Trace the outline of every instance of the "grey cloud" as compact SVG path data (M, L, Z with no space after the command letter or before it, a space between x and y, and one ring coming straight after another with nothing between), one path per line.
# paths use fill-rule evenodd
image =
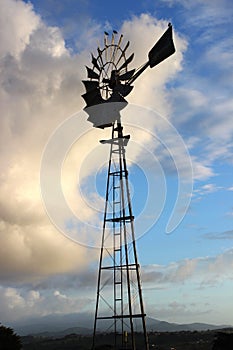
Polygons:
M20 226L16 224L12 225L1 222L1 233L0 260L1 264L0 277L2 281L14 281L20 283L26 283L30 281L35 282L52 275L72 271L82 271L92 259L96 260L96 252L92 250L93 255L86 249L76 244L59 233L50 225L34 225Z
M90 287L94 291L96 290L97 272L97 267L94 269L90 267L89 268L79 272L80 273L74 273L58 274L50 278L44 278L43 280L33 283L33 287L35 290L42 291L54 289L57 289L69 291L75 290L77 288L81 290L89 289ZM31 285L23 284L24 288L31 288Z
M178 301L173 301L165 305L165 303L158 307L153 306L155 307L150 308L150 315L154 315L155 314L159 315L160 319L164 319L173 323L175 318L179 323L186 323L188 319L193 320L197 319L202 320L205 315L209 315L212 311L213 310L209 307L203 307L203 304L195 305L196 304L177 302Z
M230 231L218 232L208 233L204 235L203 234L204 238L212 240L222 240L231 239L229 240L233 239L233 230L228 230Z
M9 322L22 321L22 319L26 319L34 317L39 317L54 314L64 314L73 313L75 309L81 314L85 311L87 306L95 301L87 295L81 295L77 289L75 295L67 294L58 290L52 290L46 293L36 291L32 289L27 291L17 288L8 287L6 288L0 287L0 295L1 319L5 322Z
M193 282L197 286L204 286L211 282L212 285L220 283L223 280L227 278L232 278L231 274L233 263L233 250L231 249L213 257L208 257L188 259L183 260L168 264L169 265L157 265L147 266L143 267L142 272L142 277L143 281L149 285L155 286L159 285L164 287L169 286L173 284L180 284L188 282L186 281ZM232 231L224 233L225 235L229 234L231 237Z

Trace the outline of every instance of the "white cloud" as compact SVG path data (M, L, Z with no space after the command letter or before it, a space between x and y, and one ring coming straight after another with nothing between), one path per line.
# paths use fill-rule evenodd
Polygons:
M198 159L198 157L194 156L192 156L191 159L192 159L193 175L195 180L206 180L210 178L215 175L213 170L208 162Z
M224 187L218 186L215 184L211 183L207 183L207 184L200 186L196 189L194 190L194 194L201 195L205 195L216 192L222 189Z
M61 293L61 292L57 290L54 292L54 296L58 298L59 299L67 299L67 296L66 295Z
M62 120L81 107L81 76L84 71L84 61L85 53L75 57L71 57L64 44L64 40L59 28L46 26L41 19L33 10L32 6L21 1L11 1L3 1L0 22L4 28L1 32L1 42L0 47L2 68L0 77L1 81L0 96L2 108L1 129L1 150L0 154L2 167L0 191L1 239L1 264L0 275L2 280L16 280L22 282L44 278L45 276L72 270L81 271L92 258L90 254L84 248L73 243L58 232L49 221L42 204L39 183L40 159L48 137Z
M82 270L86 263L96 258L96 253L87 255L85 248L76 245L64 237L49 223L41 201L39 182L40 161L44 147L49 137L60 122L78 110L82 109L84 104L80 96L84 91L81 81L86 76L85 66L90 58L89 52L83 51L75 55L66 48L63 36L59 28L47 26L34 11L31 5L23 1L4 1L1 13L1 22L3 26L1 45L2 65L0 94L3 118L1 118L1 163L4 169L1 175L0 196L1 224L1 275L3 280L8 279L26 281L40 279L44 276L76 270ZM143 15L125 23L122 28L126 37L132 41L132 47L135 51L136 64L146 59L148 50L161 35L167 25L162 21L158 21L148 15ZM186 47L186 42L177 34L175 39L178 50L177 56L163 63L153 83L142 90L142 86L137 86L137 95L147 95L148 90L162 86L161 92L156 98L157 103L161 103L161 107L166 115L166 103L165 83L181 69L182 53ZM70 201L83 209L83 214L95 218L95 212L90 208L81 205L82 201L78 197L74 203L77 181L72 162L75 156L71 151L70 158L66 160L67 171L63 179L64 189L68 188L72 194ZM85 148L96 147L97 139L90 136L89 141L79 144L79 154L85 154ZM85 38L85 45L89 48L93 45L95 33L87 32ZM144 50L139 49L138 34L144 31ZM97 167L98 161L98 156L91 165L92 170ZM86 230L75 234L82 236L89 234ZM80 158L77 163L76 170L84 161ZM9 32L11 36L14 31L13 39L9 41ZM95 202L99 204L99 198L95 198ZM145 53L144 57L140 56L140 52ZM82 177L87 176L84 170ZM147 73L145 80L151 75ZM10 18L7 23L4 18ZM96 134L101 132L97 129Z
M175 7L181 5L179 13L184 22L184 32L189 40L189 46L186 52L186 64L178 85L172 90L171 97L175 112L171 120L185 138L196 136L200 139L190 150L196 161L194 165L194 177L198 179L204 175L203 179L211 177L214 173L215 161L222 161L232 164L232 139L233 135L232 112L232 65L233 59L232 44L232 36L229 35L233 10L231 1L199 1L193 2L182 0L180 1L163 1Z
M214 184L210 183L211 184L206 184L201 187L202 190L207 193L212 193L216 191L222 187L218 187Z
M21 1L7 0L1 0L1 10L0 33L0 55L1 59L7 54L18 57L24 50L30 41L30 37L33 33L38 27L40 22L40 18L34 13L32 5L29 3L25 3Z
M17 308L26 306L25 305L25 301L24 298L20 295L16 289L12 288L7 288L5 291L5 296L7 300L8 298L8 305L9 309L15 310L13 309Z

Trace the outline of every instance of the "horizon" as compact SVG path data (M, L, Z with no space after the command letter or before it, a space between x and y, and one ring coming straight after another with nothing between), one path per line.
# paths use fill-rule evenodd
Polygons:
M103 47L104 32L123 34L123 44L131 41L127 54L135 53L129 69L137 68L147 61L147 54L167 28L168 22L172 23L176 53L153 69L148 68L135 83L131 94L127 97L128 105L122 113L124 132L131 135L126 151L137 241L137 250L141 267L142 288L146 314L151 313L155 319L182 324L197 323L233 325L233 305L232 301L233 279L232 269L233 265L233 177L232 66L233 58L231 28L233 4L230 0L188 2L184 0L133 1L112 3L105 0L85 1L66 0L62 2L39 0L2 0L0 19L1 80L0 99L2 107L1 134L0 233L0 297L1 323L11 325L23 319L41 318L58 313L62 315L94 313L99 249L104 207L108 146L99 144L99 140L110 137L110 130L93 128L84 109L84 102L81 96L85 91L82 80L86 79L86 66L91 67L91 52L95 57L98 46ZM62 195L56 189L58 182ZM58 152L52 159L54 148Z
M74 313L65 315L63 314L58 315L58 314L49 315L38 318L25 319L19 323L13 323L8 326L12 327L20 336L35 335L45 333L60 333L70 331L68 330L77 328L77 333L83 331L85 335L93 336L93 325L94 317L89 317L92 315L87 315L86 320L84 315L80 316L79 314ZM220 329L233 328L233 325L219 324L211 324L199 322L189 323L185 323L181 324L173 322L169 322L162 320L157 319L150 316L146 316L147 330L148 333L153 332L166 332L195 331L216 330ZM105 328L104 326L97 331L99 332L105 332ZM84 324L80 324L83 320L84 316ZM43 323L39 322L42 318Z

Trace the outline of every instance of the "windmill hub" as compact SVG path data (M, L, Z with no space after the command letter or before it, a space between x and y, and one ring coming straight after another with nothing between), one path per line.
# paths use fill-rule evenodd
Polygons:
M99 80L99 82L100 92L103 99L106 100L112 95L114 89L119 82L119 75L117 71L116 66L113 62L108 62L103 68L100 73ZM108 72L112 72L110 74ZM108 76L110 75L110 78Z
M114 89L119 83L119 75L117 71L118 70L112 70L110 79L109 84L109 86L113 91Z

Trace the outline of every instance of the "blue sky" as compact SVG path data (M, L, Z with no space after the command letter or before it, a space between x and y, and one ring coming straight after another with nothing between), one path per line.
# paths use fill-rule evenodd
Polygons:
M157 222L153 216L151 229L146 230L146 215L153 214L153 198L140 223L141 237L137 241L142 274L145 303L151 317L178 323L199 322L233 325L232 289L233 285L232 269L233 265L233 219L232 138L233 134L232 65L233 60L232 25L233 6L231 0L199 1L178 0L140 1L108 1L68 0L59 2L52 0L24 1L4 0L0 17L1 99L2 110L1 127L1 174L0 196L1 232L0 305L2 309L2 323L12 323L21 318L39 317L51 313L92 312L87 306L95 304L95 281L98 250L75 243L57 230L47 215L41 199L40 176L42 155L54 141L62 153L66 144L68 152L62 168L62 184L67 203L83 224L70 222L71 236L82 243L95 239L95 233L101 231L101 207L103 203L104 181L99 170L106 162L109 151L97 142L108 135L108 131L92 130L83 110L84 104L81 95L84 91L81 80L86 78L85 65L90 65L90 52L95 53L98 42L102 46L104 30L123 32L125 41L130 40L130 50L136 54L130 67L135 68L147 60L147 53L166 28L169 21L173 24L176 54L152 70L148 70L135 82L133 91L128 100L131 106L125 118L126 130L132 134L128 152L131 161L130 175L135 213L139 214L146 205L145 193L149 184L157 206L164 193L157 197L164 179L167 187L165 205ZM171 234L166 234L166 227L178 194L177 185L180 180L184 186L194 182L190 205L180 225ZM177 135L168 128L167 119L182 138L191 158L193 178L188 177L189 165L183 148L178 146ZM51 202L54 211L51 220L64 223L65 214L55 196ZM135 110L139 115L143 111L147 125L141 120L135 120ZM52 176L48 184L52 194L55 181ZM50 164L46 163L50 175L57 176ZM166 146L173 156L168 157ZM88 205L82 204L85 197ZM174 172L174 161L178 168ZM144 185L137 183L140 178ZM178 182L177 171L181 176ZM72 146L72 141L79 140ZM93 179L97 184L91 185Z

